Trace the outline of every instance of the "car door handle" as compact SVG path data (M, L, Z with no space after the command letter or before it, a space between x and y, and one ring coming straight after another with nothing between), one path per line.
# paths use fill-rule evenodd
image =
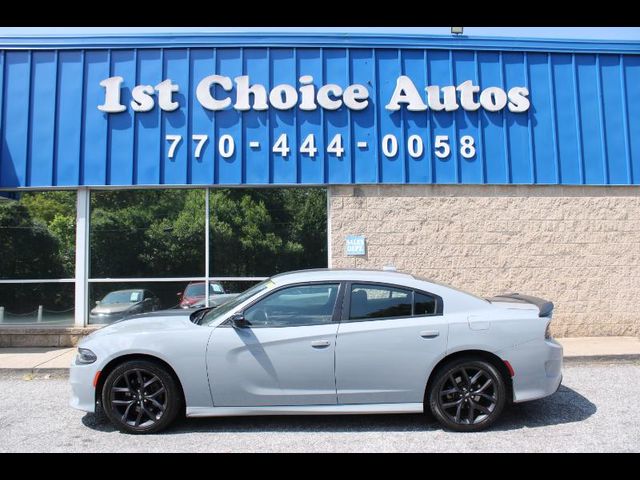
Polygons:
M330 341L326 340L317 340L311 342L311 346L315 348L325 348L329 346L330 346Z
M437 330L425 330L420 332L420 336L424 338L434 338L438 336L440 332Z

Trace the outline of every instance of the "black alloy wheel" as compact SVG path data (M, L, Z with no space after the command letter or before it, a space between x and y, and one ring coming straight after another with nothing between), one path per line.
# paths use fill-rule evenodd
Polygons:
M124 363L113 370L107 378L102 393L102 401L104 412L112 423L122 432L131 433L150 433L157 432L167 427L175 418L181 408L181 395L175 379L162 367L156 363L144 360L135 360Z
M504 407L506 395L506 389L504 380L501 374L494 365L483 360L471 359L459 359L443 366L437 373L429 394L429 403L433 414L444 427L457 431L478 431L486 428L495 422L500 415Z

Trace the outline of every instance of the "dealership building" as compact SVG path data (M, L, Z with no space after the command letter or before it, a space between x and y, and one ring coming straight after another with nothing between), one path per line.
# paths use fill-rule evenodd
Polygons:
M640 336L640 42L531 39L403 34L268 33L215 33L0 36L0 246L5 249L0 283L0 345L69 345L102 321L89 313L104 294L120 289L150 290L167 308L186 284L204 282L238 290L283 269L282 263L240 268L248 254L234 254L232 237L221 260L213 227L225 206L220 192L314 191L323 196L322 249L302 235L297 251L310 261L296 266L379 269L389 266L485 296L511 291L552 299L555 305L553 332L556 336ZM156 207L172 195L186 212L193 203L196 220L163 227L166 213L158 213L142 227L128 227L126 249L116 224L126 212L161 212ZM169 268L166 244L152 242L197 224L203 235L184 239L196 253ZM68 268L52 267L44 246L47 227ZM249 216L240 199L234 215L240 224ZM63 211L51 192L66 192L67 210ZM132 252L147 266L135 269L125 255ZM311 254L323 252L320 262Z

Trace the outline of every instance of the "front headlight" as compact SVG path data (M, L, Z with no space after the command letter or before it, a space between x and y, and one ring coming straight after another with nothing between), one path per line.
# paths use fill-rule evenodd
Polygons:
M88 349L82 348L78 348L78 353L76 359L76 364L90 364L96 361L97 357L94 352Z

